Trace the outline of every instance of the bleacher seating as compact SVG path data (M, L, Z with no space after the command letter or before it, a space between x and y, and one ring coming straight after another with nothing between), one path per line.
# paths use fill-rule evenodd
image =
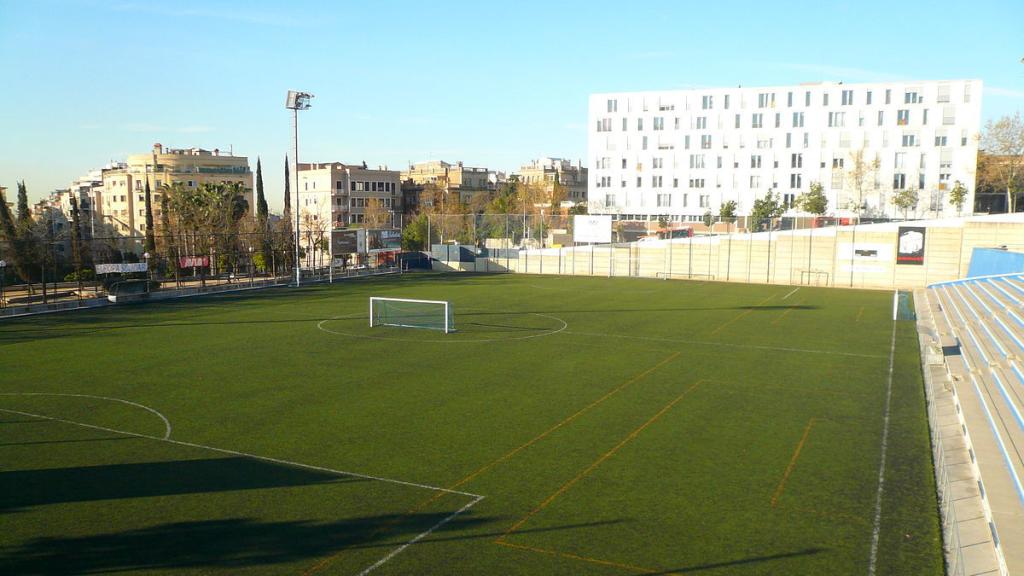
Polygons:
M979 488L988 508L995 542L1003 557L1004 564L1001 568L1010 574L1024 574L1024 371L1021 367L1024 362L1024 274L1016 274L971 278L931 285L924 294L939 342L949 378L955 391L972 444L972 457L980 474Z

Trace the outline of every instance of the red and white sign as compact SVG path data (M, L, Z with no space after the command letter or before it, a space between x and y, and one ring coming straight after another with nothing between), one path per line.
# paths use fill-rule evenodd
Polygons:
M179 257L179 268L201 267L205 267L209 266L209 256L191 256L189 257Z

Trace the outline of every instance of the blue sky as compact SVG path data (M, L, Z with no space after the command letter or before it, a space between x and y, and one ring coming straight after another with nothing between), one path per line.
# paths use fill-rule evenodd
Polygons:
M148 150L155 141L172 147L234 148L234 153L264 160L264 178L272 209L280 210L284 156L290 149L290 118L282 103L288 88L315 93L312 109L301 114L301 160L365 162L399 169L411 161L438 158L508 171L540 155L582 159L586 151L587 95L594 92L742 85L772 85L824 80L852 82L909 79L980 78L985 82L983 118L994 118L1024 108L1024 3L1018 0L962 2L640 2L415 2L411 1L335 2L104 1L0 0L0 185L12 187L24 178L34 199L105 163Z

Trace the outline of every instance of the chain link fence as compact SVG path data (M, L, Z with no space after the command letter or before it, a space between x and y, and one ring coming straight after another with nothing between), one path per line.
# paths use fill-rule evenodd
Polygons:
M924 224L916 221L872 220L850 221L831 218L774 218L766 219L706 217L697 221L672 221L667 218L651 221L613 220L609 242L589 244L574 243L572 215L524 214L433 214L427 217L424 250L429 250L442 269L550 274L696 279L754 283L872 288L910 288L961 277L966 272L973 248L1024 244L1024 225L1014 222L990 223L966 221ZM909 232L911 238L900 243L900 236Z

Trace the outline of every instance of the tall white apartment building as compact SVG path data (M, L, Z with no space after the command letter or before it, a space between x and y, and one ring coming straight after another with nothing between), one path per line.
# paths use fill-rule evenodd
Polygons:
M910 215L956 216L957 208L949 204L949 192L958 180L969 190L963 212L970 213L973 205L982 87L980 79L863 84L820 83L758 88L727 88L594 94L589 97L588 143L590 212L628 220L652 220L664 215L675 221L696 221L709 211L717 215L722 203L736 201L739 215L748 214L756 198L771 190L788 205L786 215L798 215L792 202L814 182L821 182L828 200L829 215L901 216L890 200L905 188L918 190L919 203Z

